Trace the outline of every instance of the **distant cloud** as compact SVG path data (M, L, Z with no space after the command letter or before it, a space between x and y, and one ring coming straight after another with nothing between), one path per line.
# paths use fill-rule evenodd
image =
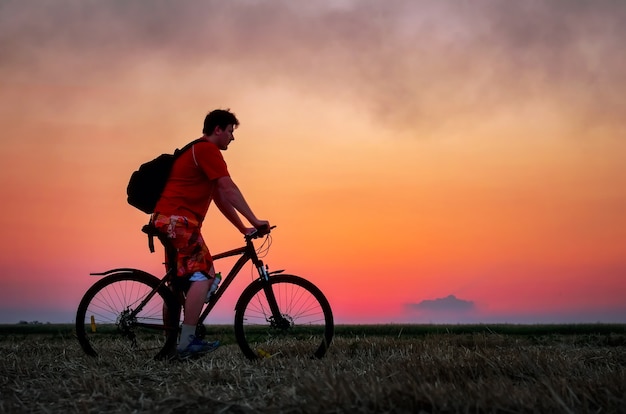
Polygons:
M462 313L471 311L475 309L474 301L460 299L453 295L450 295L446 297L429 300L424 300L418 303L413 304L409 304L410 309L433 312L449 312Z
M474 302L470 300L461 299L452 294L445 297L423 300L416 303L409 303L405 305L405 317L409 322L430 323L472 323L476 321L478 316L476 306Z

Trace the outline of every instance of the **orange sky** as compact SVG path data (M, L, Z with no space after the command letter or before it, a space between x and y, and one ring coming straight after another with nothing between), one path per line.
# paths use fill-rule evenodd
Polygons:
M0 324L29 320L70 322L81 295L95 281L88 273L118 267L136 267L159 274L161 255L150 255L140 229L148 217L126 204L125 189L130 174L140 163L198 137L205 112L215 108L231 108L242 122L225 157L232 175L257 213L277 225L267 263L311 279L329 296L338 323L439 322L626 322L626 169L623 164L626 154L626 57L621 51L626 5L602 0L594 3L529 1L517 4L481 0L464 6L452 1L323 1L307 4L284 1L164 2L157 5L138 2L44 2L0 1L0 125L2 132L0 186L3 196L0 218ZM241 236L214 210L204 230L213 253L239 246ZM229 322L237 292L232 292L213 320Z

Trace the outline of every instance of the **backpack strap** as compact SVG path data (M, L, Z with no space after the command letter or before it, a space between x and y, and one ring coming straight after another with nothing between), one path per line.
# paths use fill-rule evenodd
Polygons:
M195 140L191 142L190 142L180 149L176 149L174 152L174 157L177 158L184 152L186 151L194 145L201 142L206 141L206 139L204 138L199 138Z

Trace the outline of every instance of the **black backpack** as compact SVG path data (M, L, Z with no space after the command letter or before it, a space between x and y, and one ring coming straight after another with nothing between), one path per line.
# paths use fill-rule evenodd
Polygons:
M184 152L199 142L206 141L203 137L186 144L182 149L176 149L173 154L162 154L154 159L143 164L131 176L127 188L127 200L129 204L148 214L152 214L159 199L163 191L175 160Z

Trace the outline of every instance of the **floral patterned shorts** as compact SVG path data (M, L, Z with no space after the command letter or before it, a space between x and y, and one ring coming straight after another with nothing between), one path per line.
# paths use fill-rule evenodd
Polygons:
M176 215L168 216L160 214L156 214L153 218L153 223L156 228L167 237L172 246L176 249L177 272L177 276L182 277L189 277L195 272L202 272L207 274L212 265L212 258L207 246L202 237L199 224L195 219Z

